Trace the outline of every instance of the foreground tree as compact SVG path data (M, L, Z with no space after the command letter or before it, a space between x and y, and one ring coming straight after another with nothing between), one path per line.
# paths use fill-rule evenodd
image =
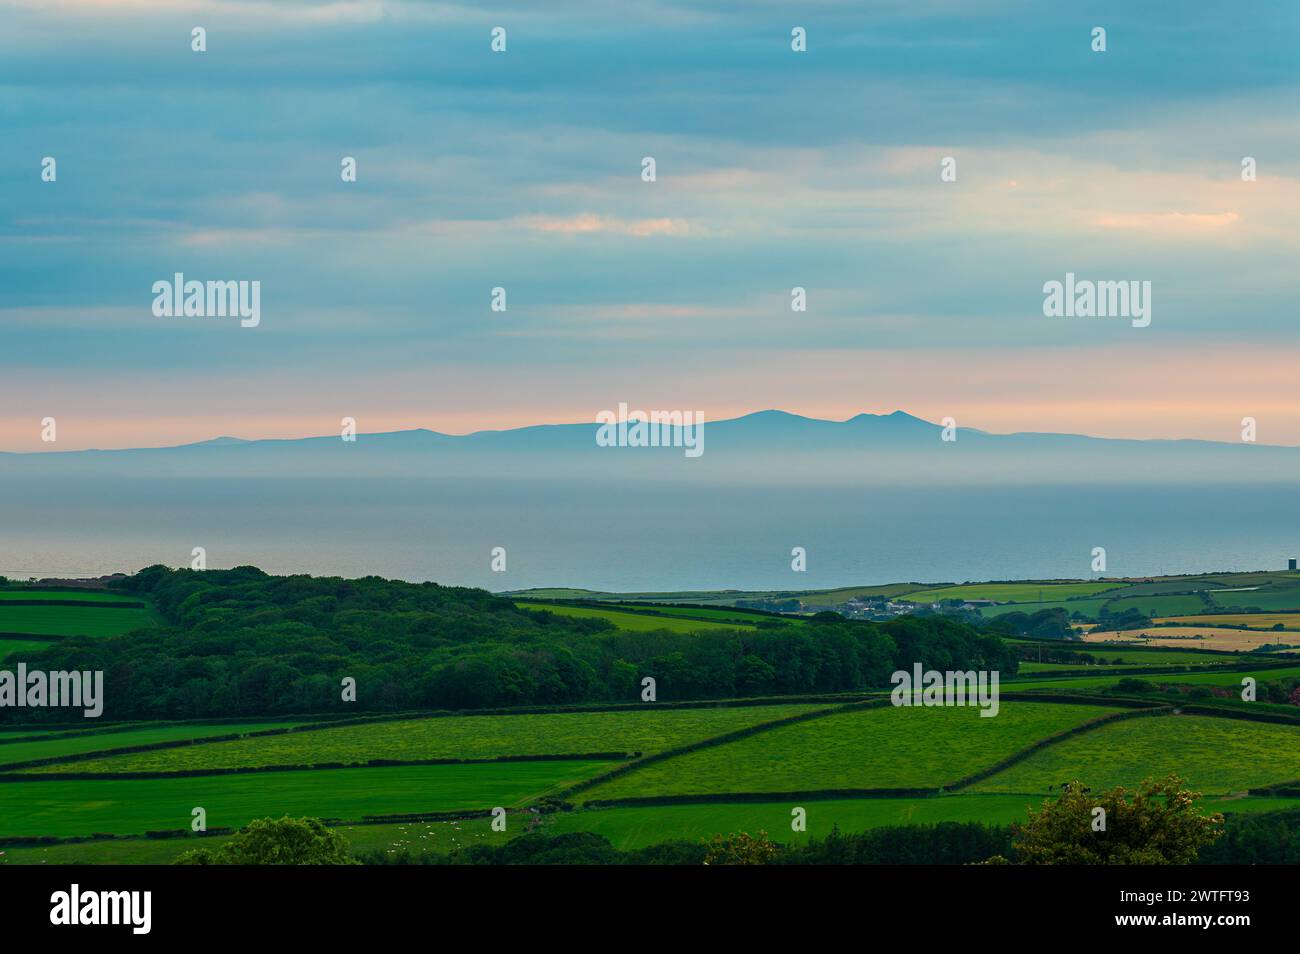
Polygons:
M765 831L759 831L757 838L746 833L732 834L726 836L716 835L710 844L703 864L709 865L763 865L772 860L779 850L779 846L770 841Z
M1039 812L1030 808L1028 821L1014 828L1013 849L1018 864L1086 865L1090 864L1127 865L1190 864L1196 860L1199 849L1213 843L1223 831L1223 814L1201 814L1195 803L1201 796L1184 788L1182 780L1172 775L1163 780L1145 779L1134 794L1120 786L1095 795L1076 780L1063 786L1062 794L1054 801L1045 802ZM1007 864L1006 858L996 855L988 863Z
M291 819L286 816L278 820L266 818L253 821L217 848L200 848L183 853L174 863L189 865L343 865L356 864L347 841L341 834L326 827L318 818Z

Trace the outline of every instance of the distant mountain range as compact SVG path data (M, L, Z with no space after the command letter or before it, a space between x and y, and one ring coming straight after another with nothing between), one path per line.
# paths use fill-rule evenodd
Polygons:
M703 424L703 455L690 459L680 447L598 447L596 423L543 425L454 436L424 429L358 435L354 443L337 436L260 440L225 437L175 447L18 453L0 451L0 474L42 476L463 477L505 475L580 479L695 479L766 483L1016 483L1045 481L1083 483L1292 482L1300 477L1300 448L1197 440L1132 440L1049 433L993 434L965 426L956 431L956 441L942 441L943 427L901 411L879 415L863 413L841 422L770 410Z

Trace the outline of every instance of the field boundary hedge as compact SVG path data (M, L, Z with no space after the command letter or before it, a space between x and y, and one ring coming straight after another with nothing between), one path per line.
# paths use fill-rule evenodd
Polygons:
M1300 708L1295 717L1279 712L1252 712L1247 710L1194 703L1184 704L1174 703L1179 713L1266 723L1296 726L1300 726Z
M1300 780L1296 780L1279 784L1248 789L1247 794L1254 796L1295 797L1300 797Z
M334 722L282 727L186 739L176 739L138 745L67 754L45 758L11 763L0 762L0 772L50 765L68 763L212 743L273 736L305 731L365 724L371 720L340 720ZM51 741L97 734L93 729L83 733L69 733L48 735L43 737L24 737L0 742L0 746L7 743Z
M127 841L200 838L234 834L246 826L233 827L214 827L201 832L194 832L189 829L148 830L142 833L95 833L87 835L52 836L48 835L0 837L0 848L13 847L33 847L113 841ZM478 809L401 813L378 815L364 815L356 819L332 817L318 819L328 827L333 827L399 824L427 821L462 821L491 818L492 807ZM530 808L507 808L507 814L535 814Z
M487 758L443 758L412 760L378 759L347 763L341 762L298 764L279 764L260 766L243 766L165 771L111 772L56 772L32 774L18 774L12 769L38 767L31 765L0 766L0 783L51 781L126 780L181 778L276 772L442 765L464 765L543 761L625 761L639 757L639 753L577 753L510 755Z
M127 720L84 730L81 734L131 729L301 720L313 726L337 725L450 717L531 715L573 713L641 711L642 710L758 707L784 705L840 705L877 697L889 689L876 688L834 693L805 693L792 695L628 703L594 702L576 704L461 710L431 709L404 710L397 712L370 712L354 715L339 713L293 713L149 721ZM84 721L67 723L0 723L0 728L21 728L30 724L35 731L84 728ZM15 634L24 639L45 639L50 637ZM293 730L305 730L307 724ZM59 733L63 737L70 737L70 733Z
M12 600L0 600L0 607L15 606L36 606L83 607L117 609L147 609L148 605L142 602L122 601L66 600L62 599L44 600L37 599L27 600L18 599Z
M798 799L808 801L853 798L919 798L940 796L943 792L942 788L850 788L768 792L705 793L650 796L630 796L621 798L592 800L583 803L583 809L619 807L644 807L664 805L714 803L786 801Z
M1010 701L1041 702L1126 708L1155 708L1168 704L1163 701L1158 701L1132 696L1083 695L1066 692L1053 692L1049 691L1039 692L1030 690L1022 691L1013 690L999 693L999 699Z

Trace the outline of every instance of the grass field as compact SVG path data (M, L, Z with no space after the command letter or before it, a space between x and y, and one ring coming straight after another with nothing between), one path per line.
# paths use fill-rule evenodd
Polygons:
M1162 683L1232 687L1241 687L1243 678L1249 676L1261 681L1300 678L1300 667L1287 667L1269 670L1257 669L1242 671L1174 673L1166 675L1155 673L1138 677L1157 684ZM1026 679L1015 678L1014 687L1016 691L1041 689L1068 691L1076 689L1092 689L1113 688L1123 676L1113 674L1107 675L1059 676L1055 678L1044 678L1032 676Z
M443 717L380 722L131 754L30 770L35 773L67 771L90 772L170 771L253 766L364 762L371 759L415 760L441 758L492 758L511 755L588 754L598 752L656 752L753 725L827 707L816 704L602 712ZM16 746L0 744L0 759L5 759L5 750Z
M97 732L38 741L17 741L0 743L0 766L40 759L187 739L193 739L301 725L300 720L202 725L184 725ZM25 734L36 734L42 731L39 727L33 726L26 729ZM64 771L75 770L64 767Z
M1291 610L1295 611L1300 610L1300 585L1293 585L1289 587L1234 592L1218 591L1212 594L1212 600L1216 606L1227 608L1240 607L1276 611Z
M518 601L516 607L532 611L546 611L562 616L603 619L626 631L641 631L668 630L674 632L695 632L711 629L754 629L752 624L729 623L698 620L669 616L651 615L647 612L636 613L603 608L578 607L558 604L533 603Z
M254 818L283 815L354 819L363 815L489 809L495 806L513 807L606 769L610 763L573 760L306 771L146 780L42 781L0 783L0 838L36 835L136 834L151 830L188 830L193 807L205 807L209 827L241 826Z
M1038 602L1068 600L1075 597L1086 597L1109 590L1113 590L1122 585L1114 581L1099 582L1072 581L1060 582L972 583L934 589L921 589L902 594L901 599L925 602L933 602L946 599L987 599L1001 601Z
M1251 657L1244 653L1220 653L1188 652L1181 648L1190 646L1186 641L1178 644L1180 648L1166 649L1154 646L1148 649L1145 643L1137 647L1111 644L1079 646L1071 645L1070 649L1088 653L1098 659L1105 659L1107 664L1123 668L1178 666L1221 666L1250 661ZM1096 665L1088 666L1077 663L1042 663L1021 661L1018 673L1041 671L1062 671L1069 670L1098 672ZM1188 648L1214 648L1196 643ZM1085 643L1091 641L1085 635Z
M1156 595L1114 599L1107 603L1105 609L1113 616L1135 609L1148 616L1177 616L1185 614L1202 613L1207 609L1206 603L1198 596L1192 595Z
M157 620L148 609L109 609L90 606L13 606L0 603L0 632L66 636L76 635L111 636L155 625Z
M880 598L893 599L905 593L914 593L931 588L938 589L938 585L931 587L915 584L904 583L870 586L848 587L802 594L798 598L811 608L828 607L856 598Z
M51 641L45 640L4 639L0 641L0 662L10 659L16 662L24 660L28 654L41 650L53 644Z
M1134 788L1147 776L1159 777L1172 773L1180 775L1194 790L1209 794L1225 794L1300 778L1300 727L1196 716L1161 715L1122 721L1065 740L1037 752L1024 761L972 786L971 792L1047 794L1048 788L1075 779L1085 780L1094 789L1123 785Z
M451 821L428 821L337 826L336 830L347 839L354 852L380 851L389 854L402 852L415 856L448 852L477 843L501 843L521 833L532 818L531 814L510 812L506 832L493 832L488 815ZM214 848L229 840L229 835L220 834L201 837L193 836L166 839L122 838L111 840L35 846L18 845L0 846L0 865L58 864L170 864L183 852L199 847Z
M1244 613L1234 614L1228 613L1181 617L1176 620L1154 619L1154 623L1173 622L1186 625L1231 626L1243 625L1254 629L1269 630L1276 625L1282 625L1284 629L1300 631L1300 613L1272 613L1250 614Z
M587 830L606 837L617 849L629 850L672 840L706 841L716 834L765 831L774 842L801 843L812 837L825 837L836 824L845 833L889 825L932 824L947 821L1005 824L1024 819L1028 807L1040 807L1042 799L1020 795L964 794L920 799L846 799L806 801L807 833L794 833L790 828L792 802L745 802L589 809L543 816L540 830L552 835ZM523 832L525 815L511 812L506 833L492 832L488 818L338 826L338 830L357 852L380 851L388 854L433 855L475 844L500 843ZM0 865L49 864L170 864L180 853L199 846L215 847L228 840L227 835L159 840L138 838L68 844L0 847ZM1203 810L1230 813L1255 813L1300 808L1300 799L1261 797L1205 798Z
M748 624L745 628L756 623L773 620L778 618L763 614L728 608L683 607L668 605L660 605L652 607L615 604L602 604L602 608L606 608L631 612L639 611L644 612L648 611L660 616L688 618L717 622L730 622ZM786 622L801 622L793 619Z
M860 831L884 825L928 824L943 821L975 821L990 824L1004 824L1024 818L1025 799L1018 795L952 796L907 799L881 798L811 800L805 801L741 802L594 808L555 816L546 822L547 832L592 831L609 839L617 848L639 848L665 841L707 839L718 833L765 831L775 841L803 843L810 837L825 837L836 825L844 832ZM806 809L807 832L797 834L791 830L791 810L796 806Z
M888 707L846 712L775 729L723 745L707 748L641 768L577 794L577 801L660 795L798 791L838 789L939 787L987 766L1045 736L1117 710L1100 706L1004 702L997 717L981 717L977 708Z
M0 589L0 602L18 600L72 600L88 602L140 602L139 598L125 594L87 589L62 590L18 589Z
M593 831L623 850L639 848L670 840L705 841L718 833L766 831L772 840L785 843L804 843L811 837L825 838L835 826L847 833L890 825L935 824L941 822L975 822L999 826L1025 820L1028 807L1040 808L1043 800L1018 795L964 794L921 798L884 798L809 800L797 804L806 810L807 832L797 833L791 831L792 801L715 803L599 808L555 815L545 821L546 832ZM1204 800L1206 811L1261 812L1300 807L1300 799L1250 798Z
M1064 600L1007 604L981 607L978 611L982 617L992 618L1012 612L1020 612L1031 614L1046 609L1063 609L1072 617L1076 613L1089 620L1095 620L1099 617L1101 609L1109 601L1105 598L1092 598L1088 599Z

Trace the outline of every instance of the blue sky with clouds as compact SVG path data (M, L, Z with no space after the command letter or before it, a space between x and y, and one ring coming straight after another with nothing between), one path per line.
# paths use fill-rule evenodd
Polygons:
M1260 441L1300 443L1300 403L1294 386L1297 217L1300 207L1300 6L1271 3L963 3L568 2L529 3L85 2L0 3L0 448L39 449L39 419L57 416L63 446L115 446L332 432L345 414L369 431L422 425L452 431L592 417L618 404L704 410L712 418L767 407L835 417L897 408L989 428L1233 439L1243 414L1260 418ZM1041 285L1070 271L1087 277L1152 281L1153 324L1043 318ZM179 271L196 278L261 281L263 324L153 317L151 285ZM357 157L359 182L340 182L340 157ZM808 288L808 312L789 311L793 285ZM808 53L790 51L791 27L807 28ZM57 157L58 182L40 181L41 157ZM957 157L958 181L940 182L941 157ZM507 288L508 312L489 311L490 289ZM1258 159L1259 181L1241 182L1241 157ZM508 30L507 53L490 52L491 27ZM659 181L641 182L640 159L655 156ZM1108 52L1090 51L1092 27L1107 28ZM192 27L207 29L208 52L190 51Z

